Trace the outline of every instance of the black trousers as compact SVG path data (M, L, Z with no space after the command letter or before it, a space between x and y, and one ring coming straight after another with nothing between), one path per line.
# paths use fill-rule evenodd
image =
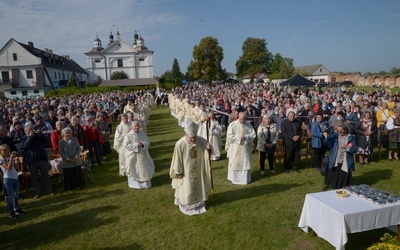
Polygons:
M300 156L300 145L296 146L286 146L285 149L284 169L286 171L288 171L292 169L296 170L300 169L298 167L298 163Z
M314 154L314 167L317 168L321 168L322 161L324 157L327 150L327 148L326 147L322 147L320 148L313 148Z
M267 154L266 152L259 151L260 155L259 160L260 170L263 171L265 170L265 163L267 157L268 159L269 169L272 170L274 169L274 154L275 152Z

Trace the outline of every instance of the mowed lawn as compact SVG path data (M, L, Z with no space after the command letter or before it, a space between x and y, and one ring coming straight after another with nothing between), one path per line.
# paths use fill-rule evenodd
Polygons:
M155 107L148 126L148 135L151 141L150 152L156 167L156 174L152 180L153 188L145 190L128 189L126 178L118 175L118 158L115 152L108 156L102 167L96 166L93 170L97 183L88 182L83 189L75 192L64 192L57 179L53 180L56 196L51 197L44 193L40 199L34 200L32 191L22 191L23 198L19 204L28 213L16 221L7 217L7 208L4 203L0 207L0 245L0 249L167 249L334 249L327 241L307 234L297 227L306 193L320 192L323 186L323 177L312 168L312 159L308 162L301 160L301 174L283 174L283 161L276 165L277 175L271 175L268 170L266 178L260 176L257 163L258 155L256 151L253 155L252 183L246 186L233 185L226 179L228 163L224 149L221 161L212 162L216 205L215 212L210 192L206 214L190 217L180 213L178 208L173 204L174 194L170 184L169 171L170 163L175 143L184 133L166 107ZM365 184L394 193L400 194L400 162L384 160L377 162L378 154L374 153L373 162L366 166L356 166L355 179L356 184ZM381 229L360 233L350 234L346 249L365 249L389 230Z

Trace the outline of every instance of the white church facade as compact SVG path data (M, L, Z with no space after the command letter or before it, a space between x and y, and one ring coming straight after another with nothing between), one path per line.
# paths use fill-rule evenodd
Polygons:
M144 44L144 39L135 32L133 43L132 45L122 40L121 41L119 30L115 41L111 31L110 33L108 45L104 48L102 45L102 41L97 37L94 41L94 45L91 51L84 53L86 56L87 67L86 71L89 75L89 82L93 82L101 78L102 81L110 80L111 75L115 72L119 71L123 71L127 74L129 79L134 79L153 78L153 55L154 51L149 50Z

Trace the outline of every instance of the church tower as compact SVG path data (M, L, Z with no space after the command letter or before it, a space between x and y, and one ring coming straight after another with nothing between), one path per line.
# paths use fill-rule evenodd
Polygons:
M139 36L135 30L134 38L133 47L133 48L137 48L135 47L139 44L137 44L139 37Z
M94 40L93 45L94 45L92 49L93 52L97 51L101 51L105 48L102 47L102 42L98 37L98 35L96 35L96 39Z
M114 36L112 35L112 31L110 31L109 40L109 44L107 45L109 45L114 42Z

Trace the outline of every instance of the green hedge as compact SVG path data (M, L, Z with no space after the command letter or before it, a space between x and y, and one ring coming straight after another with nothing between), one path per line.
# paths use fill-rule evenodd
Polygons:
M84 88L72 87L66 87L59 89L54 89L47 92L45 96L48 97L57 97L73 95L84 94L103 93L107 93L120 91L125 92L133 92L141 90L155 90L157 86L151 85L147 85L149 86L141 86L119 87L88 87Z

